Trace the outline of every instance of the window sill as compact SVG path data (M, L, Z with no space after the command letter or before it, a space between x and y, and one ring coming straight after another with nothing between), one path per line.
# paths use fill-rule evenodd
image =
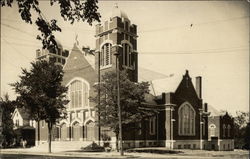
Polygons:
M177 134L180 136L195 136L195 134Z
M102 66L100 68L100 70L106 69L112 67L112 64L104 66Z
M72 111L85 110L91 108L88 106L84 107L78 108L69 108L68 111Z
M127 69L134 70L134 68L135 67L131 66L122 65L123 68Z

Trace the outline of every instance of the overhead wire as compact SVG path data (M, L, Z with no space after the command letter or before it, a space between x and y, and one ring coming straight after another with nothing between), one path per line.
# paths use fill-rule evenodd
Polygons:
M209 21L205 22L195 23L193 21L192 26L194 26L208 24L213 23L217 23L236 20L242 19L249 18L249 16L240 16L242 17L237 17L231 18L220 20ZM173 29L185 27L189 27L191 25L189 24L185 24L187 25L171 26L166 26L161 28L153 29L138 31L138 33L154 32L159 31L160 31L168 29Z
M9 65L13 67L14 68L21 67L19 66L15 63L13 63L13 60L10 60L6 58L5 59L4 61L7 60L8 64ZM15 50L13 51L15 51L19 54L21 53L14 48L8 43L7 43L9 46L10 47L13 49ZM25 57L22 53L23 56L22 57L26 59L25 60L31 61L27 58L26 58ZM4 40L4 39L3 38L3 40Z
M168 51L164 52L152 51L142 52L144 51L139 51L140 54L166 54L170 55L175 54L196 54L213 53L222 53L236 51L246 50L250 48L249 47L248 45L240 45L242 46L237 46L225 48L221 48L205 49L199 50L177 51ZM27 43L29 44L14 42L10 42L13 44L22 46L26 46L41 47L39 44L33 43ZM26 41L31 42L31 40L23 39L22 40L22 41ZM63 45L70 48L70 47L74 47L69 45ZM10 37L2 36L4 38L8 38ZM13 37L12 39L17 39Z
M163 52L159 51L148 51L150 52L139 51L137 52L141 55L151 54L158 55L160 54L167 55L180 54L178 55L187 54L205 54L212 53L210 54L223 53L227 53L237 51L242 51L247 50L250 48L247 46L234 46L236 47L220 48L209 49L201 50L197 50L179 51L167 51ZM40 47L40 45L38 44L32 43L34 44L29 43L29 44L14 42L11 43L13 44L23 46ZM73 47L74 46L64 45L65 46L69 47ZM72 50L71 48L70 50Z
M150 52L139 52L141 55L152 54L156 55L161 54L167 55L180 54L205 54L210 53L208 54L215 53L227 53L235 51L247 50L248 48L240 46L236 46L238 47L222 48L213 49L199 50L180 51L174 51L158 52L154 51ZM199 25L204 24L221 22L226 21L240 19L250 17L248 16L244 16L242 17L232 18L223 20L219 20L207 22L199 23L194 23L195 25ZM10 28L28 35L32 37L37 36L35 35L30 33L20 29L21 28L14 27L10 25L3 23L0 24L4 26ZM27 44L11 42L11 43L3 39L5 41L19 53L11 44L19 45L24 46L24 45L29 46L40 47L39 45L35 44ZM92 66L93 65L89 65L76 69L72 69L73 72L74 71L84 69ZM155 31L163 30L168 28L170 27L163 27L165 28L155 29ZM151 30L145 30L141 32L153 31ZM67 70L67 71L71 71L72 70ZM73 46L69 46L67 47L71 47ZM24 56L27 58L24 54L23 56ZM46 21L46 16L45 19ZM89 29L88 31L90 31Z
M195 26L193 25L197 26L195 25L201 25L213 23L217 23L229 21L242 19L249 18L249 16L243 16L239 17L234 17L226 19L218 20L209 21L205 22L195 23L193 21L192 25ZM184 27L190 26L190 24L186 24L188 25L171 26L168 26L160 28L154 29L143 30L138 32L138 33L142 33L151 32L164 30L168 29L172 29ZM79 28L80 29L82 30L80 31L86 31L86 32L90 31L90 32L94 31L94 30ZM10 20L5 18L2 20L13 21L13 22L16 20ZM41 13L42 15L45 19L47 22L46 18L43 13ZM63 28L72 28L70 27L60 27Z
M211 53L216 53L221 52L219 53L227 52L236 51L240 51L245 49L245 50L248 48L238 48L237 50L235 47L234 50L222 50L214 49L198 50L181 51L174 51L158 52L154 51L150 52L139 52L142 54L168 54L166 55L175 54L194 54ZM32 34L31 34L18 28L2 23L5 26L18 31L24 33L25 33L33 37L36 35ZM235 19L237 18L233 18L224 20L224 21L233 20L231 19ZM248 16L243 16L245 17L238 17L238 19L241 18L245 18ZM234 48L220 48L223 49L232 49ZM29 44L24 44L27 45L31 45ZM69 47L73 47L71 46L66 46ZM208 21L207 23L209 23ZM194 53L195 52L197 53Z
M236 48L217 49L213 49L201 50L197 50L181 51L174 51L158 52L153 52L155 51L149 52L139 52L141 56L142 55L150 54L159 55L171 55L175 54L176 55L193 54L214 54L227 53L231 53L235 51L240 51L249 50L249 47L238 47Z
M35 34L31 34L31 33L20 29L16 27L14 27L10 25L3 23L0 24L4 26L12 29L20 32L28 35L32 37L36 37L36 35Z
M196 54L215 53L223 53L235 51L240 51L249 49L249 46L247 45L239 45L241 46L236 46L225 48L220 48L206 49L198 50L176 51L167 51L163 52L155 51L147 51L145 52L141 51L137 51L141 54L155 54L153 55L162 54L170 55L175 54ZM26 44L24 43L12 42L12 44L23 46L29 46L38 47L42 47L38 44L34 43L30 43ZM67 45L63 45L69 48L73 47L74 46ZM22 41L26 41L31 42L31 40L23 39L22 40ZM1 37L5 38L3 37L7 38L9 37L3 36ZM17 39L13 37L12 39Z
M22 53L17 49L9 42L4 38L1 39L7 43L7 45L8 45L19 54L23 55L21 56L24 57L28 60L29 60L31 59Z
M91 33L96 30L92 29L94 30L89 29L85 29L80 27L78 27L71 25L73 26L58 26L63 29L63 28L68 30L69 29L73 31L76 29L78 29L84 32L90 32ZM13 22L22 23L25 21L20 20L16 20L12 19L1 18L1 20L6 21ZM35 28L34 24L33 26L32 24L31 26Z

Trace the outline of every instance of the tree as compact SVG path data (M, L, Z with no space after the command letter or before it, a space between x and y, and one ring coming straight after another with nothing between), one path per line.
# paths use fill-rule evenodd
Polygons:
M249 136L250 132L250 123L249 121L246 127L244 138L244 140L245 144L243 148L250 150L250 134Z
M2 146L7 147L11 145L13 141L15 134L13 129L14 123L13 125L12 114L13 113L15 108L15 104L14 101L10 101L9 99L9 95L5 93L3 101L0 105L2 110L2 121L5 121L3 122L2 123L2 135L0 141Z
M38 121L43 120L47 123L48 129L49 153L51 153L51 135L53 125L55 125L57 121L61 119L66 118L66 109L65 105L69 102L66 98L67 87L62 86L63 75L62 66L56 65L52 62L43 61L31 62L32 67L30 71L25 70L27 69L22 69L22 74L20 77L20 81L11 85L14 87L16 93L18 94L17 101L20 105L26 108L30 113L31 119Z
M120 72L120 101L122 116L122 128L129 124L141 121L144 118L153 115L153 111L148 111L145 109L140 109L145 101L145 94L149 93L149 84L146 82L136 83L132 82L128 79L128 75L125 70ZM99 124L102 126L108 127L115 133L116 137L116 145L118 145L119 125L118 114L117 97L117 93L116 72L106 72L102 77L102 81L99 86L97 85L94 86L96 93L100 87L100 105L98 105L98 94L94 97L90 98L90 100L96 103L96 110L100 116L100 120Z
M249 142L248 144L249 138L249 114L248 112L238 111L237 110L236 115L234 118L235 140L235 147L238 148L248 148L249 150Z
M32 12L33 10L36 15L37 13L37 17L35 23L37 25L38 29L41 33L42 34L37 36L37 39L42 41L43 47L44 48L50 49L54 49L58 46L55 40L54 32L59 31L61 31L61 29L57 24L57 20L53 19L51 21L47 21L39 7L39 1L37 0L17 0L18 10L23 21L27 23L32 24ZM98 5L97 7L98 0L87 0L83 1L79 0L50 0L50 4L52 7L55 3L59 4L61 17L66 21L68 21L72 24L76 21L86 21L90 26L95 21L101 22L100 21L100 13L96 10L98 10ZM1 0L1 7L7 6L8 7L12 7L14 1L12 0Z

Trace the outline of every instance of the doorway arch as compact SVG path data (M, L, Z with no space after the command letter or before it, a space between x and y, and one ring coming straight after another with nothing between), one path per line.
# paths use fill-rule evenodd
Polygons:
M63 123L60 127L60 140L64 140L63 141L67 140L67 127L65 123Z
M86 136L86 140L88 141L92 141L95 140L95 126L94 122L90 120L90 121L87 122L85 127L86 129L86 134L85 132Z
M72 139L75 141L79 141L81 136L80 133L80 126L79 122L74 122L72 125Z

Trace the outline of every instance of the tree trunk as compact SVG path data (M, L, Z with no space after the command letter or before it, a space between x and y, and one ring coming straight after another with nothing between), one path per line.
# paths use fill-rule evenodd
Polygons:
M116 137L116 148L117 152L119 152L118 141L118 137L119 133L115 133Z
M38 123L37 128L38 128L37 131L37 145L40 145L40 120L38 120L37 125Z
M51 135L52 129L52 123L50 122L48 122L48 152L51 153L51 143L52 133Z

